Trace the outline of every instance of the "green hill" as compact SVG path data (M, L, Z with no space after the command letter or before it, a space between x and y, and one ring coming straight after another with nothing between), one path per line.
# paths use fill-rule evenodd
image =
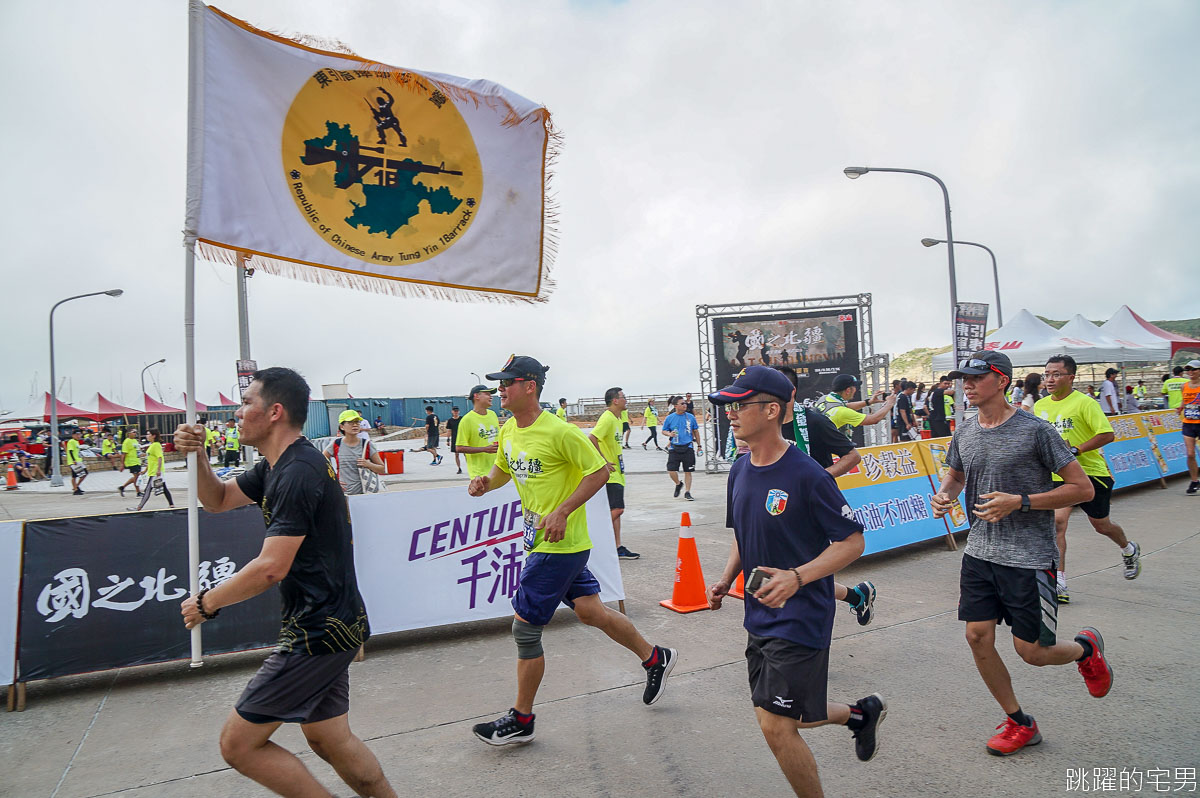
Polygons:
M893 356L890 363L890 373L893 379L906 377L917 382L930 382L935 376L932 370L932 356L949 351L949 346L934 348L917 348ZM1177 320L1160 320L1150 322L1163 329L1177 334L1200 339L1200 318ZM1038 317L1057 329L1066 324L1065 320L1055 320L1039 316ZM1182 352L1176 355L1175 362L1181 363L1193 357ZM1103 322L1095 321L1098 325Z

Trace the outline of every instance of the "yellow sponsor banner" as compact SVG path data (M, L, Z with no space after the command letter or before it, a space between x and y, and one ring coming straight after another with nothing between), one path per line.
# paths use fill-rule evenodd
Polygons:
M1181 431L1182 423L1178 409L1170 410L1163 410L1146 412L1139 414L1141 420L1149 432L1156 434L1163 434Z
M935 493L949 468L945 464L951 437L921 440L918 444L926 468L930 474ZM968 525L967 515L959 500L955 498L947 518L950 528L956 531L966 529Z
M1143 414L1136 414L1120 415L1109 418L1114 432L1114 442L1120 442L1147 437L1147 430L1142 418Z
M861 461L855 469L837 479L839 487L844 491L855 488L872 486L910 479L914 477L929 476L930 472L919 451L919 441L897 444L860 448Z

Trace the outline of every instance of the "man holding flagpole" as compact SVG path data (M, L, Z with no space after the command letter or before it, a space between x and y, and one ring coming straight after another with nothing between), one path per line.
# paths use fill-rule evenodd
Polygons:
M356 578L350 520L345 496L328 462L300 432L307 417L309 386L295 370L275 367L256 372L237 413L242 441L263 453L263 460L233 480L219 481L206 459L197 458L197 496L209 512L223 512L252 503L259 504L267 524L261 553L229 579L184 599L180 608L188 630L216 617L221 610L279 585L283 623L277 646L245 689L222 729L219 746L225 761L246 776L283 796L329 795L298 758L269 739L282 723L298 723L313 752L329 763L357 795L390 798L396 796L373 754L349 727L349 666L370 632ZM203 426L183 424L175 432L175 446L184 453L202 452L206 440Z

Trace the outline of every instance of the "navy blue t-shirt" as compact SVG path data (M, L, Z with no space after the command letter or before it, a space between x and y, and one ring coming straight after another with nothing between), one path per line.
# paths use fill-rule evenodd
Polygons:
M817 558L831 543L863 531L832 476L811 457L790 445L780 459L768 466L754 466L749 455L739 458L731 469L728 481L727 525L734 530L746 579L754 567L793 568ZM805 585L780 610L767 607L746 593L744 628L756 635L787 640L816 650L830 647L835 608L832 575Z

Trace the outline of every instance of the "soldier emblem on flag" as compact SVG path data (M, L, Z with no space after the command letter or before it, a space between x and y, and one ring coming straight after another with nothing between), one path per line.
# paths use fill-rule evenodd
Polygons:
M788 497L788 493L780 489L771 489L768 492L765 504L767 511L772 515L780 515L786 508Z

